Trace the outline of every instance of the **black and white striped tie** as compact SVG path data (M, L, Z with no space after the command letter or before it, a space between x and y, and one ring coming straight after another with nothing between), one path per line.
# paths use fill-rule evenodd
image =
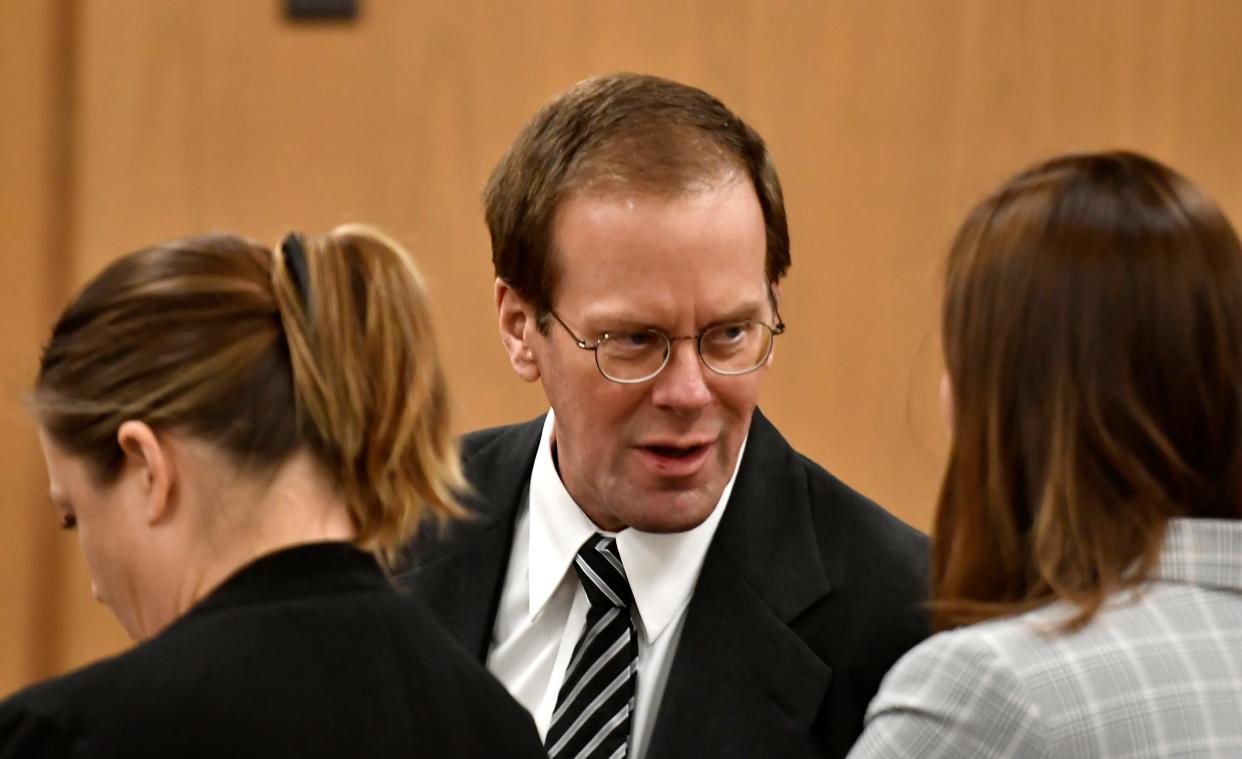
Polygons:
M633 597L613 539L595 534L578 552L574 566L590 604L583 633L574 649L545 741L550 759L621 759L625 757L634 707L637 672L637 639L631 612Z

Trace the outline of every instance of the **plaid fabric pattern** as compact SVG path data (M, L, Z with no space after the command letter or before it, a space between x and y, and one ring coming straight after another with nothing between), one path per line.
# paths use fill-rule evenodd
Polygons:
M1068 608L1057 603L1026 614L979 624L937 635L910 651L889 673L868 710L866 730L849 758L889 757L928 759L947 757L1069 757L1127 759L1242 757L1242 521L1180 519L1171 521L1157 572L1139 592L1118 594L1084 629L1068 635L1052 632L1067 616Z

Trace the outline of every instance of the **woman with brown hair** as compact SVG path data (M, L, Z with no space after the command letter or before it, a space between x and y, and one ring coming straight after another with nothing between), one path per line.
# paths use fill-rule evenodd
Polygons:
M908 653L890 672L869 709L867 728L850 757L1242 757L1242 248L1219 209L1185 179L1155 161L1127 152L1057 158L1013 178L969 215L950 252L942 325L953 441L936 516L932 568L933 624L943 631Z
M95 591L139 645L125 653L24 691L0 704L0 757L543 757L531 719L482 668L452 643L421 606L392 589L377 559L393 557L425 516L449 518L463 513L455 500L463 485L448 422L448 403L422 284L406 254L392 241L365 227L341 227L321 239L290 237L277 252L229 235L189 238L138 251L115 262L88 284L61 316L43 353L33 401L49 473L51 499L65 527L77 531Z

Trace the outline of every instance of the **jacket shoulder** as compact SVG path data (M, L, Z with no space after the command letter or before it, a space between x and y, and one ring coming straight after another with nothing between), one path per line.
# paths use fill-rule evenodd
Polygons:
M926 604L929 594L929 542L926 536L846 484L812 460L798 454L806 481L811 515L822 560L836 604L847 604L851 611L852 624L834 634L849 637L851 629L861 637L854 641L860 651L881 648L877 661L886 669L900 654L926 637L930 631Z
M533 419L518 423L503 425L471 431L463 435L459 442L462 465L468 465L478 457L486 459L501 452L506 446L526 441L533 436L537 443L545 417L542 415Z
M905 652L928 636L928 538L805 456L788 447L784 456L786 474L800 484L791 491L804 494L818 555L830 588L826 596L790 625L833 671L829 693L814 730L823 746L849 747L861 731L865 708L876 692L885 673Z
M470 432L460 437L459 446L462 469L470 489L461 498L467 513L464 518L441 524L426 524L405 547L395 572L401 586L408 588L418 569L431 563L501 526L508 528L526 483L542 431L544 415L525 422L489 428Z
M0 702L0 759L33 759L39 757L78 758L83 759L92 756L89 738L101 712L117 704L132 704L144 700L141 691L126 686L136 678L125 677L138 658L131 649L123 653L104 659L68 673L28 686Z
M0 759L35 759L55 757L59 759L86 759L91 755L80 732L71 720L65 719L63 715L30 702L29 693L22 692L0 704Z
M796 455L805 476L813 520L822 539L832 534L842 538L833 542L834 551L823 556L830 569L842 569L846 566L857 566L858 560L883 561L893 578L916 583L920 592L925 592L929 554L929 541L925 534L904 522L875 502L852 488L812 460L801 454Z
M969 627L933 636L906 654L887 674L878 693L868 708L865 730L851 757L893 757L915 743L927 757L981 756L1046 757L1057 755L1047 739L1049 732L1037 703L1030 696L1026 682L1010 664L1008 655L992 647L978 631Z

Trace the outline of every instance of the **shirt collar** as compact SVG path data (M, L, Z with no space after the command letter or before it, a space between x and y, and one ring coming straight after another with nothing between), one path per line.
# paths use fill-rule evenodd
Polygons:
M1154 576L1159 579L1242 591L1242 520L1201 519L1197 518L1175 518L1168 522L1162 551Z
M615 534L619 553L631 586L644 634L649 643L657 639L688 600L698 577L704 558L729 499L746 445L743 439L732 474L711 514L698 526L683 532L656 534L629 528ZM568 573L578 549L593 533L613 534L599 530L577 505L564 487L553 461L552 448L555 417L550 409L545 420L531 476L529 496L529 612L532 618L540 613Z

